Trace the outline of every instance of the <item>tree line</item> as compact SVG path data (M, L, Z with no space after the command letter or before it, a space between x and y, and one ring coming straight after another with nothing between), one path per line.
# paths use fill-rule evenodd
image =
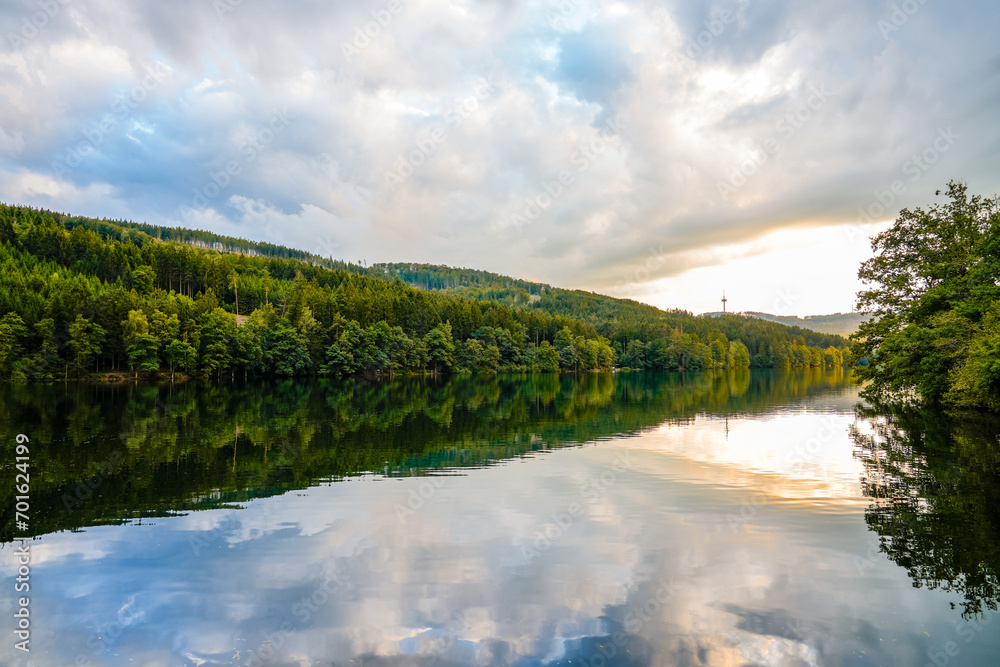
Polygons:
M640 370L693 370L758 366L816 367L842 364L844 340L743 318L699 318L679 313L671 316L647 305L631 327L627 311L640 307L632 301L616 308L601 296L601 318L584 312L593 305L577 298L572 307L558 299L559 308L467 298L446 290L420 290L406 284L400 277L354 266L333 269L294 257L225 252L214 248L221 243L204 231L199 245L176 241L161 228L74 217L24 207L0 206L0 373L5 379L48 380L112 372L222 375L352 375L362 373L544 372L610 370L617 365Z

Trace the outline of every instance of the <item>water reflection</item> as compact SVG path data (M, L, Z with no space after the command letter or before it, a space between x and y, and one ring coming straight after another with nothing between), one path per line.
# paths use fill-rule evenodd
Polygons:
M18 386L0 392L0 438L11 451L16 433L30 434L33 442L35 534L220 507L314 485L319 480L375 472L388 475L422 474L428 469L477 466L535 451L639 432L667 421L681 423L699 414L731 415L754 414L815 396L845 383L843 372L827 373L816 370L790 374L757 373L584 375L580 378L555 375L458 378L440 381L404 379L382 382L284 382L229 385L97 386ZM0 494L3 531L0 540L8 541L13 533L13 487L5 486Z
M866 522L880 537L880 549L893 561L908 571L915 586L954 591L962 595L961 606L966 617L997 609L1000 584L1000 417L981 415L950 416L931 410L900 406L862 406L857 407L857 422L850 428L857 455L864 463L863 493L874 501L866 513Z
M557 665L921 665L955 639L960 615L945 604L962 599L955 591L915 589L904 570L883 556L869 557L868 501L859 489L865 463L852 455L848 431L857 397L842 374L809 373L696 376L589 376L582 378L477 378L440 383L336 384L154 388L22 388L0 400L0 409L37 443L40 488L58 513L60 499L91 463L123 450L124 458L86 502L52 519L34 543L32 612L37 623L30 661L0 646L0 663L23 665ZM961 665L995 665L1000 651L995 634L973 631L973 641L961 643ZM0 585L11 586L14 571L5 557ZM12 603L0 597L0 614L10 613Z

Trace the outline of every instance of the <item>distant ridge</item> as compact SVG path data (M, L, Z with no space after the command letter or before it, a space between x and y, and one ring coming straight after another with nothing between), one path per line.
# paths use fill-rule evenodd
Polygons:
M857 331L861 323L867 319L867 315L859 313L840 313L825 315L815 315L802 318L795 316L784 316L752 311L748 311L741 314L790 326L794 326L818 332L844 336L848 336ZM723 314L720 312L704 313L705 316L717 316Z

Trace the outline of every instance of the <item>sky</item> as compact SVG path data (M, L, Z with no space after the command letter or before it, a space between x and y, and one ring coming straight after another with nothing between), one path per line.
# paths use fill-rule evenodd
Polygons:
M950 179L965 181L973 193L995 194L1000 178L1000 7L992 0L843 0L833 3L750 0L671 0L656 2L424 0L301 1L290 5L251 0L186 0L123 3L93 0L9 0L0 5L0 200L82 215L181 226L281 244L353 262L410 261L474 268L696 312L720 310L723 290L730 310L799 315L851 311L858 288L857 267L871 252L869 237L891 224L901 208L931 205Z

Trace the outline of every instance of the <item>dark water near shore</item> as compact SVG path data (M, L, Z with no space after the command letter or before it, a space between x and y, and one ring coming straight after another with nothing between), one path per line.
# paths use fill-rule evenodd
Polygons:
M300 382L159 386L33 386L0 388L3 486L0 614L7 618L0 663L14 665L722 665L969 665L1000 665L1000 633L993 615L1000 592L1000 422L863 405L845 373L838 371L494 377L368 382ZM27 530L15 525L15 436L20 432L30 437L31 505ZM19 595L30 595L31 654L16 650L13 630ZM30 593L15 593L20 539L31 547Z

